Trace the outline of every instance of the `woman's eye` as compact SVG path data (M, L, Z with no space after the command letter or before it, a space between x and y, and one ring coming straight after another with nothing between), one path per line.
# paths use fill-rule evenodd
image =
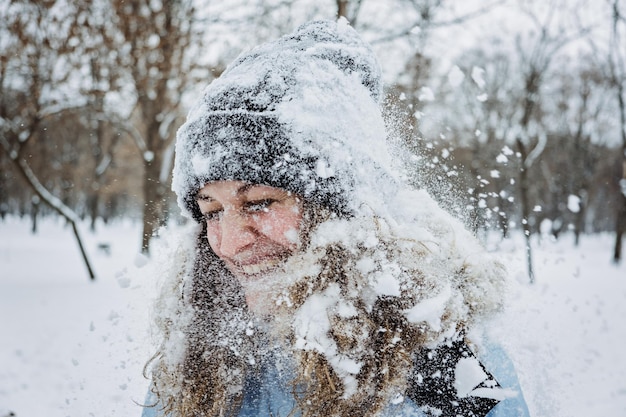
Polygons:
M211 211L202 213L203 216L206 221L212 221L219 220L220 216L222 212L221 210L213 210L215 211Z
M264 200L252 201L246 203L245 207L246 211L250 213L267 212L270 206L278 200L272 199L262 199Z

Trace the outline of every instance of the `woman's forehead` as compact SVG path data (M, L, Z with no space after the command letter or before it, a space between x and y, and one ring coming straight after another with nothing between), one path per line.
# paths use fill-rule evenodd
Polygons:
M291 192L283 189L261 184L256 184L242 181L232 180L222 180L208 183L198 190L197 197L200 199L217 195L231 195L236 196L248 194L274 194L278 193L283 194L291 194Z

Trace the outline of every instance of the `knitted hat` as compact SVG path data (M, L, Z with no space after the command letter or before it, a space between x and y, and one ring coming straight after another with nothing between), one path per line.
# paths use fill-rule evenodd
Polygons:
M382 90L380 67L373 52L343 18L337 22L314 21L301 26L292 34L258 47L236 59L221 76L210 84L189 114L186 123L178 130L172 187L185 214L201 221L195 194L208 182L220 180L238 180L286 189L304 197L308 201L323 205L342 216L354 214L356 209L353 197L363 183L359 178L371 174L373 169L389 158L384 144L385 130L379 106Z

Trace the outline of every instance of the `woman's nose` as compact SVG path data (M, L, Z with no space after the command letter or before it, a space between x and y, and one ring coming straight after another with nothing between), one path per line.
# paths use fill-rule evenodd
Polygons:
M221 230L220 251L223 256L231 257L237 254L254 242L256 239L257 235L251 223L251 219L246 214L236 210L226 210L223 214L220 223Z

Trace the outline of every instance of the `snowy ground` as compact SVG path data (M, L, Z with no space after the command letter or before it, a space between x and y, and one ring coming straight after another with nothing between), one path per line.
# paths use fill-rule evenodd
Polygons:
M29 222L10 218L0 224L0 417L13 413L18 417L83 417L138 416L147 381L142 377L142 368L152 349L148 330L150 301L155 292L149 266L139 267L146 261L138 255L139 225L123 222L99 228L96 234L82 231L98 277L97 282L89 282L71 231L60 221L43 221L37 235L31 235ZM626 359L623 352L626 335L626 265L615 267L610 262L612 236L585 236L580 247L574 248L571 236L565 236L558 242L536 240L534 249L537 284L527 286L519 238L491 245L502 254L511 271L513 284L508 311L493 327L493 333L508 350L517 367L522 385L533 416L542 417L596 416L611 417L626 416ZM110 255L97 247L103 243L110 244Z

